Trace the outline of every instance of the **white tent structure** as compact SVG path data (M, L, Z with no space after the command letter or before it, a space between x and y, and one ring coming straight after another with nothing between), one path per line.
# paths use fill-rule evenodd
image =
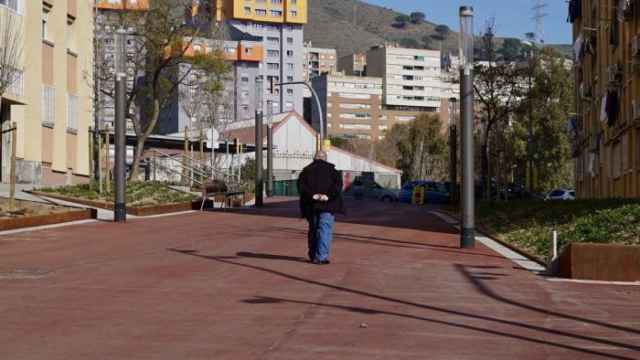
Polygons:
M303 168L309 164L312 160L317 148L318 134L300 115L294 112L273 115L274 160L273 160L275 181L296 180ZM367 175L374 178L380 185L390 188L399 188L401 184L402 171L332 146L328 153L328 161L336 165L336 169L343 173L344 181L347 186L356 176ZM226 131L222 136L230 141L237 139L240 143L251 144L255 143L255 128L254 123L239 124L235 129ZM248 158L255 158L255 153L248 153L235 160L243 163ZM265 124L263 145L266 149L267 142ZM223 164L231 165L233 160L229 158L224 160ZM264 154L265 164L267 155L265 150Z

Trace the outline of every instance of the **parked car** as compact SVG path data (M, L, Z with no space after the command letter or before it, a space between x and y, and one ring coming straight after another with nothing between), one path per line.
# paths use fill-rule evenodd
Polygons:
M501 189L500 194L500 198L503 200L507 200L524 199L530 197L529 193L526 190L522 185L512 183Z
M425 197L424 202L427 204L442 204L450 202L450 194L445 184L443 183L432 181L419 180L417 181L413 181L405 184L400 191L399 197L399 201L405 203L411 203L415 187L420 186L425 187Z
M563 189L556 189L550 192L549 192L545 198L545 200L549 200L553 201L556 200L564 201L571 200L575 200L576 197L575 190Z
M396 190L388 189L383 187L374 181L363 181L362 179L356 178L354 181L345 192L345 195L354 197L357 199L371 199L386 202L394 202L398 201L398 191Z

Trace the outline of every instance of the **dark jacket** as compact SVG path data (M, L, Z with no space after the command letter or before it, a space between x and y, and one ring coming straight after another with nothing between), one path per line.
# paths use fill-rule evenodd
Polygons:
M335 169L335 165L322 160L314 160L311 164L304 168L298 180L298 187L300 194L300 207L302 217L307 218L318 212L328 212L333 214L340 213L344 213L344 201L342 195L342 191L343 183L341 174ZM323 202L313 200L313 194L323 194L329 196L329 201Z

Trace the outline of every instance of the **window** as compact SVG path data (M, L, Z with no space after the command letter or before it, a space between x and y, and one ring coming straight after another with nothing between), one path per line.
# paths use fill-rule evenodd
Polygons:
M296 67L295 66L293 63L287 63L287 69L292 70Z
M277 37L267 37L267 41L273 43L279 43L280 41L281 40Z
M267 15L267 11L264 9L256 9L255 12L257 16L265 16Z
M280 55L280 54L279 50L268 50L267 53L268 57L279 57Z
M47 85L43 86L42 101L42 116L41 120L43 124L51 125L55 124L55 88Z
M12 10L16 12L20 12L20 0L0 0L0 5L5 6Z
M290 12L292 17L297 17L297 11L293 10Z
M294 55L294 54L293 50L287 50L287 52L286 53L288 57L293 57Z
M293 38L291 37L287 37L287 44L293 44L294 42Z
M287 88L287 95L292 96L294 95L294 90L289 88L288 90Z
M271 12L271 16L274 17L278 17L282 16L282 11L280 10L272 9Z
M76 130L78 129L77 117L77 110L78 96L69 94L67 96L67 129Z
M245 8L244 6L244 14L248 16L249 15L251 15L251 7L246 6Z
M49 40L49 31L48 27L49 19L49 13L51 9L48 7L44 7L42 13L42 22L41 35L43 40Z
M280 64L278 63L267 63L267 68L270 70L279 70L280 66Z

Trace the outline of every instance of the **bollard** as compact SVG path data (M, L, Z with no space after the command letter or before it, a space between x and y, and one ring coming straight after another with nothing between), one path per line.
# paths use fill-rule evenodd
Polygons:
M553 254L552 261L555 261L558 257L558 234L556 230L555 229L552 233L552 239L553 237L552 246L552 252Z

